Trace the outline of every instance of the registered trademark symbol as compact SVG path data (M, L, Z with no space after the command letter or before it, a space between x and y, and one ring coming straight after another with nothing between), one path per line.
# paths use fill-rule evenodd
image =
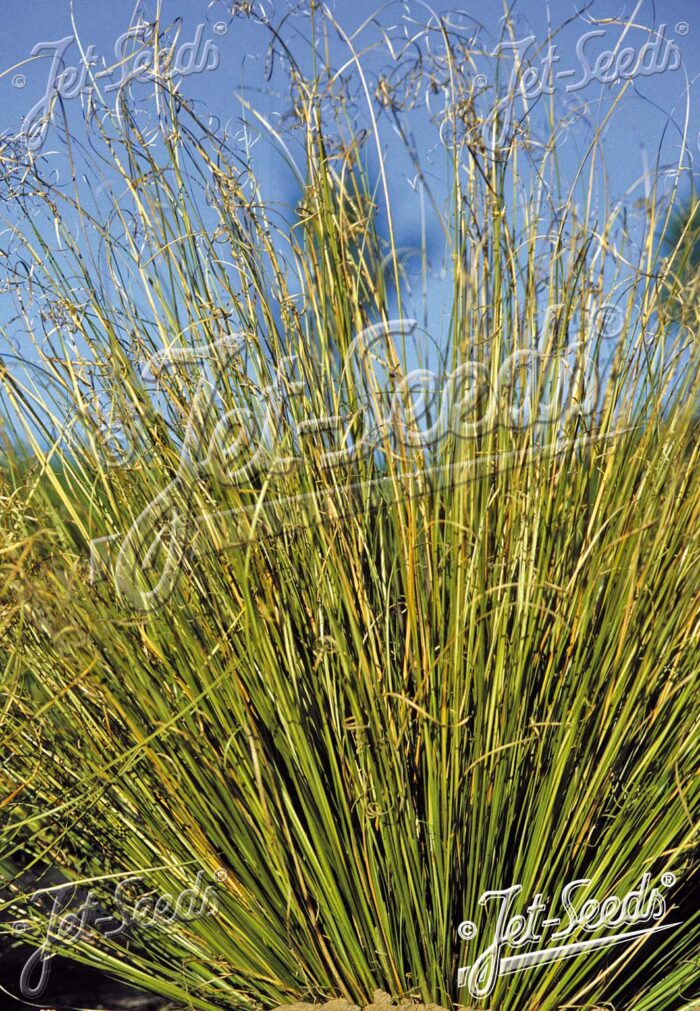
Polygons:
M13 87L17 89L23 89L26 85L26 75L19 73L14 75L11 82Z
M676 875L670 872L668 872L663 874L661 878L662 884L666 887L670 887L676 883Z
M214 33L219 36L222 36L226 34L228 29L228 25L224 22L220 21L215 23L213 27Z
M681 36L685 36L688 35L690 28L689 24L685 21L680 21L676 24L675 29L676 33Z
M480 88L487 86L487 78L484 74L479 74L475 76L474 81L475 85Z
M214 875L217 880L221 882L225 881L228 876L226 869L221 868L216 871Z

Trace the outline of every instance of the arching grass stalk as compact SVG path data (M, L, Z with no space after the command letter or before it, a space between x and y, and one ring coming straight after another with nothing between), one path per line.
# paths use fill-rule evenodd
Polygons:
M479 918L482 939L493 926L478 898L487 890L520 884L523 897L556 896L567 882L588 877L591 896L623 895L648 874L677 876L668 912L688 891L697 861L698 453L693 420L697 399L697 345L664 311L662 266L649 228L636 255L622 215L597 198L601 167L597 131L570 189L558 168L558 124L551 104L543 140L529 117L506 117L501 97L475 88L459 30L432 18L390 68L428 95L446 184L430 187L408 114L388 74L373 88L359 45L342 33L343 59L321 64L339 30L330 13L315 9L316 72L278 38L289 68L294 128L290 135L248 106L245 115L286 158L299 185L298 203L285 212L265 197L252 152L214 136L165 76L157 82L158 120L149 134L124 90L118 108L89 120L90 186L81 177L80 137L69 140L75 173L54 185L40 159L9 178L12 258L29 266L21 309L37 342L38 367L2 374L12 444L3 474L2 616L3 644L2 867L19 875L6 902L6 923L31 913L47 929L25 876L50 864L114 909L115 883L139 875L132 894L178 894L201 869L216 887L217 915L131 927L130 940L91 929L52 948L197 1008L256 1006L335 996L367 1002L376 987L445 1004L469 1002L456 977L478 952L457 934L459 922ZM687 1007L699 927L695 917L678 932L499 978L487 1006L500 1009L611 1006L645 1011ZM392 205L392 168L383 130L395 127L443 238L451 307L436 378L419 373L427 282L412 303Z

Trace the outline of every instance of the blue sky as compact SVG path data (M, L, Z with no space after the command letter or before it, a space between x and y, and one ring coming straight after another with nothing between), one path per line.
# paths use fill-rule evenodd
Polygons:
M686 73L691 82L691 154L697 159L699 122L696 77L700 72L700 9L694 0L555 0L517 0L512 6L520 38L533 34L540 41L546 36L548 20L553 26L574 19L557 39L558 73L578 68L576 73L558 80L558 90L594 103L602 89L595 80L579 90L574 86L584 76L576 49L584 34L599 30L602 34L583 43L582 50L591 64L603 50L613 48L621 36L621 28L605 19L636 14L635 23L640 27L629 29L626 42L637 49L649 38L644 30L667 24L665 36L676 44L682 57L682 68L635 79L635 94L626 100L625 115L610 132L609 145L613 172L623 186L642 165L641 149L654 147L665 120L674 108L681 118ZM49 46L31 60L32 49L42 43L53 43L74 34L71 9L84 47L93 44L96 57L111 65L115 60L115 44L132 22L133 0L6 0L2 1L0 16L0 131L13 132L46 89L53 54ZM189 75L184 91L206 103L223 120L238 114L234 94L245 82L258 82L264 61L265 33L248 18L227 16L232 0L162 0L163 22L182 18L181 42L192 42L201 24L202 42L216 48L216 68ZM422 5L396 2L381 5L375 0L337 0L333 6L338 19L349 33L378 9L382 24L397 23L405 6L419 14ZM469 12L481 27L478 40L486 48L495 42L503 9L499 1L469 4L438 0L430 6L444 16L457 9L462 16ZM253 0L279 20L294 6L286 0ZM80 55L74 43L65 51L65 66L77 63ZM153 1L139 5L146 16L155 9ZM675 29L686 27L684 36Z
M612 198L632 203L644 190L643 174L653 172L657 157L662 167L678 164L685 130L684 163L690 167L700 158L700 119L698 97L700 70L700 11L696 0L618 0L518 0L511 5L518 43L533 37L532 49L546 39L548 27L568 23L556 37L550 74L560 112L586 103L587 123L578 125L562 148L564 170L573 175L589 132L604 115L621 85L602 81L615 59L605 54L631 48L630 66L640 57L642 46L659 37L660 26L666 25L656 53L649 53L645 72L637 74L625 93L623 106L606 129L604 146ZM63 69L80 64L76 27L84 52L90 48L98 67L114 65L120 50L120 40L133 21L134 4L129 0L2 0L0 19L0 134L15 135L30 110L41 106L62 39ZM262 113L273 119L282 110L283 94L265 79L267 30L246 17L230 18L231 0L162 0L161 18L164 24L181 18L180 41L192 72L183 78L182 91L235 131L241 109L235 94L243 90ZM336 0L333 9L344 30L351 33L376 11L382 25L396 27L426 11L426 4L397 2L380 5L374 0ZM431 5L434 11L473 26L480 46L487 55L497 43L503 8L498 1L468 5L439 0ZM416 194L399 163L392 177L399 235L408 246L419 239L420 229ZM270 156L268 147L257 163L269 194L278 200L294 199L294 185L279 159ZM288 0L253 0L275 22L293 10ZM298 16L287 21L287 30L302 35L308 22ZM67 114L74 119L82 115L79 97L65 102ZM148 20L155 8L155 0L139 4L139 10ZM56 139L50 127L41 151L51 152ZM493 66L485 55L482 66L486 85ZM8 319L8 309L0 296L0 319ZM624 36L618 19L634 21ZM118 72L104 84L119 80ZM663 184L673 185L672 173Z

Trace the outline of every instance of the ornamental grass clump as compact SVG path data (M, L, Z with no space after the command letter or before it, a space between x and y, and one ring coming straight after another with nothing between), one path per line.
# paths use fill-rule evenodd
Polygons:
M532 117L507 114L519 95L475 87L468 47L455 23L434 18L399 52L380 31L365 51L327 11L313 10L313 61L295 54L292 37L273 36L289 85L289 116L269 120L243 95L241 135L216 133L164 74L153 82L153 118L125 90L85 124L90 147L69 136L70 171L52 176L44 158L6 165L6 249L37 358L24 372L7 358L2 380L9 451L2 477L3 766L3 930L29 918L24 938L44 952L24 981L35 994L54 950L195 1009L263 1007L338 999L365 1006L378 988L397 1000L510 1009L693 1007L699 920L686 909L697 861L700 502L696 335L668 310L656 237L667 208L652 195L631 235L628 216L600 198L600 130L593 134L571 187L562 181L554 100ZM537 893L555 903L566 883L589 878L585 897L625 896L648 874L655 885L668 874L666 923L685 918L682 928L498 978L484 1001L457 987L459 973L487 947L495 926L481 894L521 884L519 912ZM47 866L116 918L131 910L128 931L50 929L51 892L37 898ZM397 163L412 165L415 206L440 239L421 242L413 274L399 234ZM266 195L253 137L283 161L297 191L290 207ZM205 915L173 919L171 899L190 887L200 871L217 898ZM419 113L434 156L429 171L410 124ZM439 294L448 308L438 334L428 304ZM380 54L393 72L373 76L365 61ZM480 931L471 941L457 927L473 919Z

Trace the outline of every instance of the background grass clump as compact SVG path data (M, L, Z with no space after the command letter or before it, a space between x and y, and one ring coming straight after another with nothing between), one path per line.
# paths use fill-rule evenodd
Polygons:
M286 158L299 195L291 209L266 199L251 152L210 131L166 77L156 83L157 121L146 129L125 91L115 112L90 119L90 187L76 172L53 183L42 161L7 167L8 253L30 265L38 366L3 371L8 456L2 471L2 829L6 930L26 904L26 875L50 866L112 904L115 882L139 874L142 893L186 889L201 868L217 886L218 913L108 940L93 930L63 948L73 956L193 1008L255 1007L342 997L364 1006L376 990L439 1004L469 1003L455 977L475 954L456 934L459 922L479 916L483 891L522 883L523 897L554 896L574 878L591 878L591 896L622 895L645 875L673 871L679 883L669 902L688 904L697 865L700 503L696 333L670 310L656 235L669 210L651 196L637 253L620 213L595 197L602 170L597 134L570 189L562 185L553 108L544 111L545 139L522 120L500 123L493 94L475 91L457 31L435 20L424 31L443 48L398 54L397 65L444 101L427 125L442 139L443 191L431 192L398 90L383 78L373 93L357 54L327 11L311 21L318 45L339 34L349 49L342 68L306 64L285 47L292 113L289 137L244 103L245 115ZM696 1007L698 920L690 915L679 933L501 978L487 1005L500 1010L603 1006L648 1011ZM441 428L442 401L427 396L419 411L404 378L419 363L411 317L422 320L427 287L411 290L392 215L392 180L382 139L389 128L402 137L440 232L450 311L439 345L443 374L456 377ZM276 384L283 406L256 430L256 392ZM538 350L536 373L515 365L504 383L512 352ZM623 321L611 342L602 322L612 303ZM356 360L356 337L377 326ZM428 277L428 246L420 250L421 274Z

